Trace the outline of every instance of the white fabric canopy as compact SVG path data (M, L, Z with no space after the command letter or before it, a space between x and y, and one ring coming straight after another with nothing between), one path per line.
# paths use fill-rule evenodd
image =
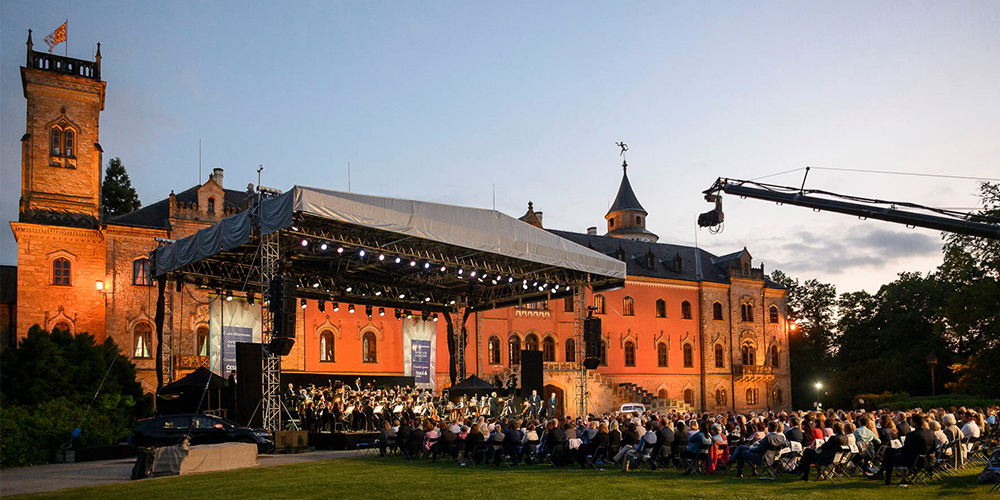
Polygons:
M291 227L295 213L304 213L334 221L391 232L441 243L610 278L625 279L625 263L494 210L483 209L343 192L297 186L278 197L264 200L262 207L262 226L265 234ZM174 243L158 249L156 253L156 274L161 275L208 256L250 242L250 214L244 212Z

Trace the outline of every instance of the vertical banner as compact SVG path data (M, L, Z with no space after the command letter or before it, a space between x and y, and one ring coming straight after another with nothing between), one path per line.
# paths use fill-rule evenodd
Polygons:
M429 321L424 321L420 318L415 317L411 319L403 319L403 340L404 376L414 376L416 387L430 389L435 389L436 330L437 322Z
M261 318L260 301L252 305L242 299L235 298L230 302L221 297L216 297L211 303L210 326L210 365L212 371L222 376L228 376L229 372L236 369L236 343L245 342L261 342Z

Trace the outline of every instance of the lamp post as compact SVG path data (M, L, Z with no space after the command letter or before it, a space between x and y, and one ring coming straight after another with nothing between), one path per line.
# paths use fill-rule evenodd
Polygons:
M936 395L935 374L935 366L938 362L935 354L932 353L928 355L926 362L930 366L931 378L931 382L932 396Z
M816 382L814 386L816 390L816 401L815 406L817 410L820 409L821 405L820 401L821 391L824 385L820 382Z

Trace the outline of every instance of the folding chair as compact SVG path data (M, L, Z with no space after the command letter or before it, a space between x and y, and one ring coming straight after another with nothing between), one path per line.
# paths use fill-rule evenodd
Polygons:
M781 467L781 472L785 473L789 473L796 469L798 463L802 456L803 450L801 442L795 441L790 442L788 447L782 450L780 463Z
M845 454L849 454L850 452L849 448L844 448L840 451L836 452L829 463L821 463L817 462L816 465L820 478L824 478L828 480L832 483L836 480L842 481L844 479L838 475L837 468L842 461Z
M706 473L704 466L709 457L708 451L701 451L693 458L686 459L682 457L681 460L685 466L685 475L691 474L700 475L705 475Z
M652 451L652 447L646 446L637 454L633 456L627 453L625 454L623 468L625 472L628 472L633 462L637 465L640 472L644 470L648 466L651 459Z
M783 462L781 458L785 453L790 453L790 447L779 449L776 455L770 465L762 464L762 469L759 475L760 480L777 480L777 474L783 472Z
M591 454L586 456L586 465L594 469L594 470L603 471L603 467L607 458L607 447L601 446Z

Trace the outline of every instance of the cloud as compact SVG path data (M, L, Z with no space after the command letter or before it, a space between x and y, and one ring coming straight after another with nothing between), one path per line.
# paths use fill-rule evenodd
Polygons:
M801 230L785 238L772 238L762 242L762 255L767 255L774 263L774 267L790 273L821 273L837 275L850 271L868 269L880 269L899 260L915 257L927 257L940 254L942 245L940 239L927 233L896 231L882 227L856 226L844 231L835 227L828 231Z

